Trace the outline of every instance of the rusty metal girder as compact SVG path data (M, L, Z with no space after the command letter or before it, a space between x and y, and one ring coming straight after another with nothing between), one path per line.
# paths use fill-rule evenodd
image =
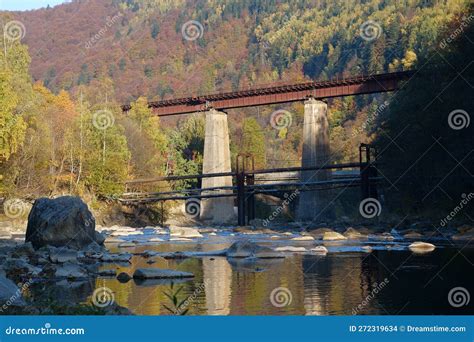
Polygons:
M404 71L399 72L356 77L338 80L334 80L319 82L309 82L279 86L261 88L231 92L214 94L204 96L173 99L153 102L149 102L149 107L153 109L154 114L160 116L165 116L185 114L204 111L211 107L217 110L223 110L236 108L302 101L310 97L318 99L394 91L399 89L400 82L408 79L414 75L415 71ZM126 105L121 108L125 111L130 110L130 105Z

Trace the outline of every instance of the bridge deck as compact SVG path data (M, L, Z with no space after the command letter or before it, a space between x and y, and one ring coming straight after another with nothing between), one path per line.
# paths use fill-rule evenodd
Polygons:
M223 110L237 108L301 101L311 97L318 99L345 96L394 91L399 88L400 81L409 79L416 71L404 71L399 72L356 77L318 82L309 82L245 90L207 95L195 97L186 97L182 98L150 102L148 107L153 108L155 114L159 116L167 116L191 113L204 111L213 108L217 110ZM121 108L125 111L131 110L130 105L126 105Z

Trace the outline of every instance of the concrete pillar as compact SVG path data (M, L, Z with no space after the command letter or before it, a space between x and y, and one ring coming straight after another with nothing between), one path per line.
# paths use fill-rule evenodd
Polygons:
M203 165L203 174L231 172L231 163L227 114L213 109L206 112L205 125L205 135ZM201 199L201 206L200 219L214 223L229 223L235 219L234 208L234 197L220 197L222 198ZM208 188L226 186L232 186L232 176L203 178L202 183L202 189ZM232 193L232 190L211 190L202 192L203 195L208 194Z
M305 102L304 113L303 141L302 162L302 167L330 165L329 126L327 115L327 103L313 99L310 99ZM322 191L304 191L300 193L300 198L297 216L298 220L319 222L323 221L332 215L329 203L329 197L327 189ZM300 176L301 182L306 182L325 181L331 179L331 170L321 170L319 171L302 171Z

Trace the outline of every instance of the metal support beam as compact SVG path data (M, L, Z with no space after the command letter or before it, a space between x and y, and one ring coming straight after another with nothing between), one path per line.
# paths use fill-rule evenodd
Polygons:
M408 80L416 71L404 71L400 72L353 77L345 79L341 79L318 82L308 82L297 84L291 84L281 85L224 93L213 94L194 97L190 97L150 102L149 107L153 109L155 115L162 116L166 116L204 112L211 106L217 110L224 110L238 108L302 101L310 97L317 99L357 95L385 92L393 91L399 89L401 81ZM131 109L130 105L122 106L123 111L127 111Z

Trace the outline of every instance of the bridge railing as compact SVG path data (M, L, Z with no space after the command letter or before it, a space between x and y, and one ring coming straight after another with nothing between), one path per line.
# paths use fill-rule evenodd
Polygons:
M207 178L229 176L234 177L233 186L225 186L205 188L197 188L158 192L145 192L129 191L125 193L118 199L121 203L129 205L193 199L197 200L214 198L231 197L236 198L238 213L238 225L244 225L255 217L255 194L275 194L298 190L299 192L353 187L361 186L362 199L372 197L377 198L377 184L382 178L377 176L376 159L377 153L371 145L361 144L359 148L360 159L358 163L342 163L318 166L300 167L290 167L266 169L254 169L253 157L249 155L242 155L237 156L235 172L200 174L177 176L167 176L144 179L131 180L126 182L127 187L146 184L184 180L200 180ZM258 184L255 175L269 175L287 172L294 172L299 173L304 171L341 170L345 169L358 169L358 174L351 173L323 181L300 181L288 180L283 182Z

